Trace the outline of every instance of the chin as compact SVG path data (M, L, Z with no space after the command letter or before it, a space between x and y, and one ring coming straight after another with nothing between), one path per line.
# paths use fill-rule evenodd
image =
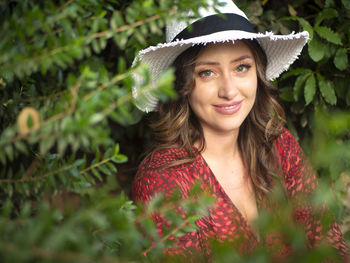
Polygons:
M217 126L216 129L218 132L225 133L230 133L234 132L239 131L241 125L234 125L226 126L228 125L224 125L220 126Z

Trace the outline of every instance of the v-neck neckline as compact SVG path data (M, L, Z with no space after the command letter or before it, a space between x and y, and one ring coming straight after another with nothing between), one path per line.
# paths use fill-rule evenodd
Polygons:
M236 210L238 215L239 215L240 220L244 223L247 229L253 234L257 241L258 240L259 240L258 234L254 229L247 219L233 202L229 197L223 188L213 172L209 165L204 158L201 153L198 152L198 150L197 150L199 158L203 165L208 168L209 172L214 184L217 186L216 188L220 193L223 197L226 202L232 206L234 210ZM260 195L256 192L255 195L256 203L258 211L258 216L259 214L259 207L260 207L259 203L260 199Z

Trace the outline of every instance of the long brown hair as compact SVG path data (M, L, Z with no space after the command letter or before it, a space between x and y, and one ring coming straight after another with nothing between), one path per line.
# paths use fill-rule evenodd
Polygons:
M266 54L256 41L246 40L241 40L248 46L252 52L255 60L257 71L258 85L255 103L251 111L241 126L238 138L238 144L244 164L251 179L256 189L266 193L270 190L272 178L276 173L276 151L274 146L274 142L279 135L284 124L284 112L278 101L278 91L265 77L267 62ZM189 96L195 86L194 73L195 62L203 46L198 44L188 49L178 56L173 64L175 71L175 89L178 94L178 98L164 103L160 103L158 109L158 119L150 125L155 135L153 147L147 158L152 158L155 153L162 149L167 149L176 147L184 149L188 152L187 157L176 160L168 164L165 168L188 162L194 161L196 152L192 150L194 142L199 142L199 152L203 152L205 145L205 140L202 128L197 118L193 112L189 104Z

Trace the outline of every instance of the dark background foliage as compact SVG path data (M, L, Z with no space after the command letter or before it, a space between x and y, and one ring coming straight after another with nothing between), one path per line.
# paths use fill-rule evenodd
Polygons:
M197 10L205 1L178 0L179 11L175 12L171 1L162 0L104 1L89 0L23 1L0 1L0 237L0 252L3 262L71 262L148 261L141 255L148 251L150 261L160 257L160 251L171 244L164 238L158 237L149 215L156 209L160 209L177 224L166 234L179 235L193 228L194 222L212 201L204 195L200 204L187 199L180 204L189 210L189 217L181 220L158 198L145 209L136 206L129 198L132 179L152 137L148 124L156 114L146 115L137 110L131 101L132 73L136 71L145 76L144 89L151 89L147 69L143 66L131 67L136 51L163 41L164 25L167 19L180 16L182 10ZM327 201L339 222L348 242L350 238L350 197L349 188L350 140L349 136L350 118L349 110L350 100L348 55L350 36L350 0L283 1L279 0L249 1L240 0L236 2L246 12L256 30L287 34L293 31L307 30L311 37L308 47L304 49L298 61L273 84L279 88L281 101L287 113L287 126L299 140L320 179L323 195L314 199ZM261 250L246 258L231 253L229 247L217 246L217 262L235 261L269 262L269 256ZM299 233L289 233L294 239L298 248L294 260L317 263L326 251L304 251ZM170 70L161 76L154 94L164 100L173 98L172 83L173 77ZM262 215L261 227L269 228L277 224ZM145 233L154 239L157 246L151 247L151 241L145 237ZM193 195L198 194L198 189L193 189Z

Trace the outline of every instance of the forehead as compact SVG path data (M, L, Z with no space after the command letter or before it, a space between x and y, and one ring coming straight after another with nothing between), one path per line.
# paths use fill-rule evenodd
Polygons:
M253 55L250 49L243 41L237 40L235 42L213 43L207 45L202 49L201 50L197 58L197 60L205 58L218 58L221 56L236 56L249 55L253 57Z

